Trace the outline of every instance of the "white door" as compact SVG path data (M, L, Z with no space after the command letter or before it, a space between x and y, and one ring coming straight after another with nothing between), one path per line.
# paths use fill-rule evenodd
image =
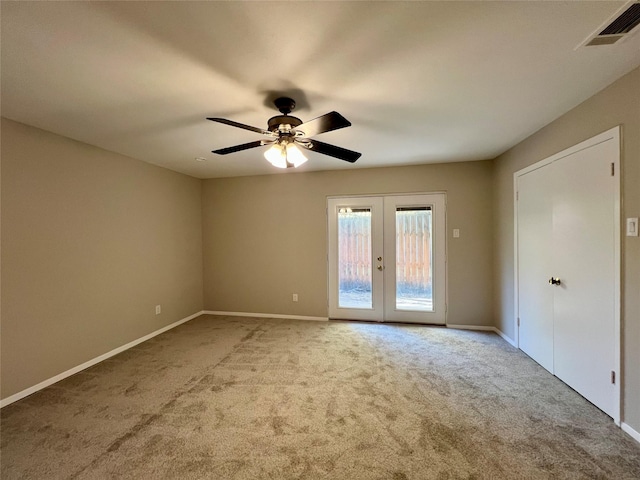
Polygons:
M556 192L553 213L553 274L562 282L554 288L554 374L605 412L614 416L616 386L611 382L611 372L616 371L615 346L615 288L616 282L615 251L616 211L615 184L617 176L611 176L611 162L619 153L613 141L601 143L565 158L553 165Z
M382 321L384 317L382 259L383 261L383 197L352 197L354 198L328 199L329 280L329 318Z
M519 345L522 350L617 421L619 417L619 386L614 382L615 372L619 373L619 246L619 176L617 172L619 161L619 130L614 129L516 174L517 202L516 230L517 240L517 312L519 319Z
M553 333L553 291L547 282L553 270L552 253L552 191L553 177L551 169L543 167L527 173L518 178L518 216L517 229L518 251L518 296L520 326L518 330L520 348L542 366L553 373L554 350Z
M445 194L424 194L368 197L329 198L328 203L329 264L329 318L444 324L446 312L445 243Z

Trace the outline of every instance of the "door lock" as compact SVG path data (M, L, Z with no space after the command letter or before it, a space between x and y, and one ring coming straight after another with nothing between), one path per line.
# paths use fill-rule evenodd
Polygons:
M551 277L548 282L551 285L557 286L561 285L561 281L559 278L555 277Z

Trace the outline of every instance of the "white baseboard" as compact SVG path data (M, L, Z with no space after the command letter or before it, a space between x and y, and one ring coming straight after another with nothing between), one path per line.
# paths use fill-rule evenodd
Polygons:
M260 313L237 312L215 311L204 311L203 313L205 314L223 316L232 316L249 317L266 318L289 319L301 320L320 321L328 321L328 317L303 316L297 315L270 314Z
M509 337L497 328L492 326L461 325L447 324L446 327L448 328L468 330L483 331L489 331L497 334L508 343L513 346L516 347L515 341Z
M639 443L640 443L640 432L637 431L627 424L623 422L621 424L621 429L631 436L631 437Z
M458 329L468 330L485 331L490 331L495 332L495 327L489 326L466 325L465 325L447 324L446 326L447 328Z
M511 345L516 348L518 348L518 347L515 341L500 330L494 326L494 330L496 334L497 334L504 340Z
M202 315L205 311L201 311L182 319L144 336L99 356L48 379L4 399L0 400L0 408L2 408L64 379L79 372L97 364L109 358L135 346L184 323Z

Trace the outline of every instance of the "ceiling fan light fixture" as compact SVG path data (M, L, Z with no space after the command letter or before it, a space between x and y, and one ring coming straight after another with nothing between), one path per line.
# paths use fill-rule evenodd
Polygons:
M308 160L294 143L274 143L264 154L265 158L273 165L278 168L287 168L292 167L297 168Z

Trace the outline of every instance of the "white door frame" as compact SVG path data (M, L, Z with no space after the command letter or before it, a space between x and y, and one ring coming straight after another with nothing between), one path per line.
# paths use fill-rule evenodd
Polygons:
M622 412L623 374L621 367L621 328L620 324L621 316L621 231L620 206L621 202L620 181L620 153L617 157L614 162L614 169L617 179L614 190L614 258L615 268L614 301L615 305L614 312L615 366L616 375L615 390L615 409L613 413L613 419L616 425L620 425ZM607 141L614 141L617 145L616 151L620 152L621 136L621 127L617 126L613 128L529 166L514 173L514 292L514 339L516 347L520 348L519 333L519 289L518 280L519 276L518 241L518 178L532 171L560 160L565 157Z

